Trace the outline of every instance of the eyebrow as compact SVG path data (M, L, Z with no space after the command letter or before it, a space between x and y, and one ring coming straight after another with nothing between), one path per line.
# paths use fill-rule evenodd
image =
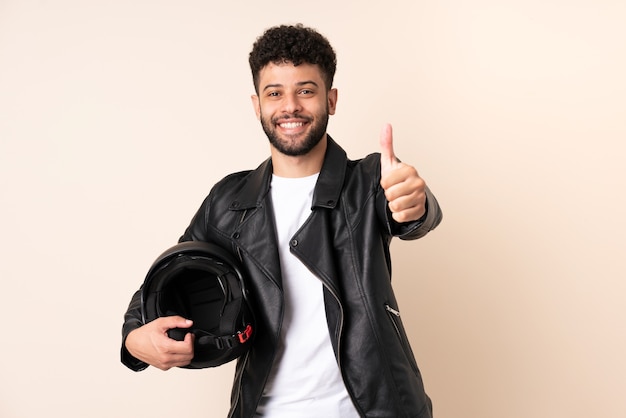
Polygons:
M317 83L312 80L308 80L304 81L298 82L295 85L299 87L307 85L312 85L316 87L319 87ZM282 86L284 85L276 83L278 84L269 84L264 87L263 90L264 91L270 88L277 88L284 87Z

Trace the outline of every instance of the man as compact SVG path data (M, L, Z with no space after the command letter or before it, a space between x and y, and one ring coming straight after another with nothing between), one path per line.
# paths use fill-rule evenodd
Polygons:
M419 239L438 225L442 216L437 202L413 166L398 161L393 152L391 126L384 126L380 139L381 152L353 162L326 132L329 116L335 113L338 92L332 85L336 64L335 54L327 39L312 29L298 25L272 27L256 40L249 58L256 93L252 98L253 107L270 142L271 157L254 170L229 175L214 186L180 240L211 241L232 252L243 262L257 320L257 330L251 350L238 359L229 417L432 417L432 408L403 328L391 284L389 244L392 237ZM193 337L190 332L182 342L167 338L167 329L191 327L191 321L178 316L159 318L145 325L141 321L139 296L137 292L128 308L123 329L122 362L136 371L151 365L164 370L188 364L193 357Z

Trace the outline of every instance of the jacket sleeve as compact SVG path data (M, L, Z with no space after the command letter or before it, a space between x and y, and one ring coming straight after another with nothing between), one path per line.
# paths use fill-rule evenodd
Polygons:
M127 337L130 332L142 326L143 324L141 313L141 289L139 289L133 296L126 313L124 316L124 321L122 331L121 362L133 371L140 371L147 368L148 364L137 359L129 353L125 346L125 342Z
M392 236L396 236L404 240L412 240L420 238L424 236L438 226L442 219L443 215L437 200L428 187L426 187L426 212L419 220L403 223L399 223L394 220L388 207L386 198L384 203L386 208L388 229Z

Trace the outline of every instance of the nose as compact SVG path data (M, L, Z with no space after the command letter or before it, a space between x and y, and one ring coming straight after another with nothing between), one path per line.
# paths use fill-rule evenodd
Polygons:
M295 114L301 112L302 108L299 98L296 94L287 94L284 96L283 107L283 113Z

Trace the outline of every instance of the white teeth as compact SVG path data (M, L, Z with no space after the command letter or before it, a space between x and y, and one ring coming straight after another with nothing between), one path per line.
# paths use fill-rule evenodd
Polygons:
M286 129L291 129L303 126L303 123L301 122L291 122L287 123L281 123L279 126Z

